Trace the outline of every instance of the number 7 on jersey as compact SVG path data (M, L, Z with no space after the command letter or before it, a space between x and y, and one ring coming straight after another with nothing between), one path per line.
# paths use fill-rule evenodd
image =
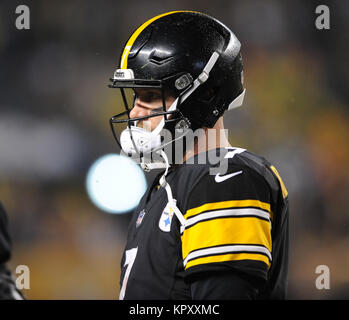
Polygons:
M138 251L138 247L135 248L131 249L130 249L125 252L126 257L125 258L125 262L123 267L127 266L123 280L122 286L120 291L119 300L123 300L125 295L125 292L127 284L128 279Z

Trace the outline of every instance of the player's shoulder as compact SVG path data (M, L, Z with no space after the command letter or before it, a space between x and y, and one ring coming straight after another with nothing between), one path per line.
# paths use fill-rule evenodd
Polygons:
M237 167L247 169L256 173L266 178L269 172L272 165L267 159L262 156L256 154L246 149L238 147L232 147L230 148L226 148L226 153L224 157L224 160L228 161L229 167Z
M198 154L187 162L180 170L182 175L189 175L193 177L201 176L201 179L206 179L210 176L223 175L234 170L242 170L250 173L251 176L256 176L266 180L271 184L275 181L274 174L274 167L267 159L244 148L238 147L229 147L225 148L221 148L213 149L203 153Z
M254 186L259 189L269 189L275 198L282 190L283 198L287 197L287 190L275 166L266 158L241 147L229 147L227 148L219 148L210 150L206 152L200 153L190 159L183 165L179 166L175 180L181 181L181 185L186 185L188 190L192 189L201 192L200 190L210 190L214 193L223 188L229 188L229 185L239 183L239 185Z
M219 193L223 195L228 193L230 197L232 188L236 195L250 194L256 190L260 193L277 198L279 193L282 191L283 196L287 197L287 191L281 178L273 164L265 158L241 147L230 147L210 150L205 153L197 155L193 160L194 165L186 165L181 168L181 177L187 177L180 180L186 180L186 186L191 186L192 191L201 195L208 192L213 195Z
M240 148L235 148L227 148L227 152L224 159L228 159L229 167L244 168L248 170L258 176L266 182L272 191L277 192L281 190L284 197L287 197L287 191L283 181L279 173L274 164L262 156L252 152L246 149Z

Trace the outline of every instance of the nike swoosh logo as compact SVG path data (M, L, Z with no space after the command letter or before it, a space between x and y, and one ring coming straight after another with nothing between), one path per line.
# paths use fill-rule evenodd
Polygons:
M242 170L237 172L236 172L222 176L220 176L219 172L215 177L215 181L218 183L222 182L228 179L238 175L242 173L243 172Z

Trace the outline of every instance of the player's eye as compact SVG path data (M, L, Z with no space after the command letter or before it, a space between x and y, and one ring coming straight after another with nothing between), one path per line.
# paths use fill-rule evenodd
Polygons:
M154 101L162 99L161 98L161 94L157 92L153 91L151 91L146 93L140 98L146 102L150 102Z
M157 108L151 109L151 112L152 114L162 112L163 111L163 107L159 107Z

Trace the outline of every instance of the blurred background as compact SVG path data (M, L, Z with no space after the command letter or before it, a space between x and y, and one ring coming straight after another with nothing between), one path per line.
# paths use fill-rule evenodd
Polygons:
M131 212L109 214L91 202L86 189L86 178L91 165L104 154L118 154L119 150L112 136L108 120L122 109L116 91L107 87L108 81L118 65L121 48L134 29L157 14L182 9L202 11L219 19L233 30L242 43L246 95L244 107L227 114L225 120L231 145L246 148L267 158L277 167L289 192L291 213L290 220L290 265L288 298L293 299L349 299L349 211L347 201L349 194L349 82L348 50L349 42L349 1L266 1L250 0L238 1L174 0L131 1L93 0L51 1L0 0L0 198L8 212L13 244L13 255L9 266L14 273L17 265L27 265L30 269L30 290L22 290L28 299L116 299L119 292L120 261ZM321 4L328 4L330 11L330 30L317 30L315 26L315 8ZM18 30L15 25L17 5L26 4L30 10L30 30ZM315 285L317 265L327 265L330 270L330 290L318 290ZM150 184L155 174L146 174L146 182Z

